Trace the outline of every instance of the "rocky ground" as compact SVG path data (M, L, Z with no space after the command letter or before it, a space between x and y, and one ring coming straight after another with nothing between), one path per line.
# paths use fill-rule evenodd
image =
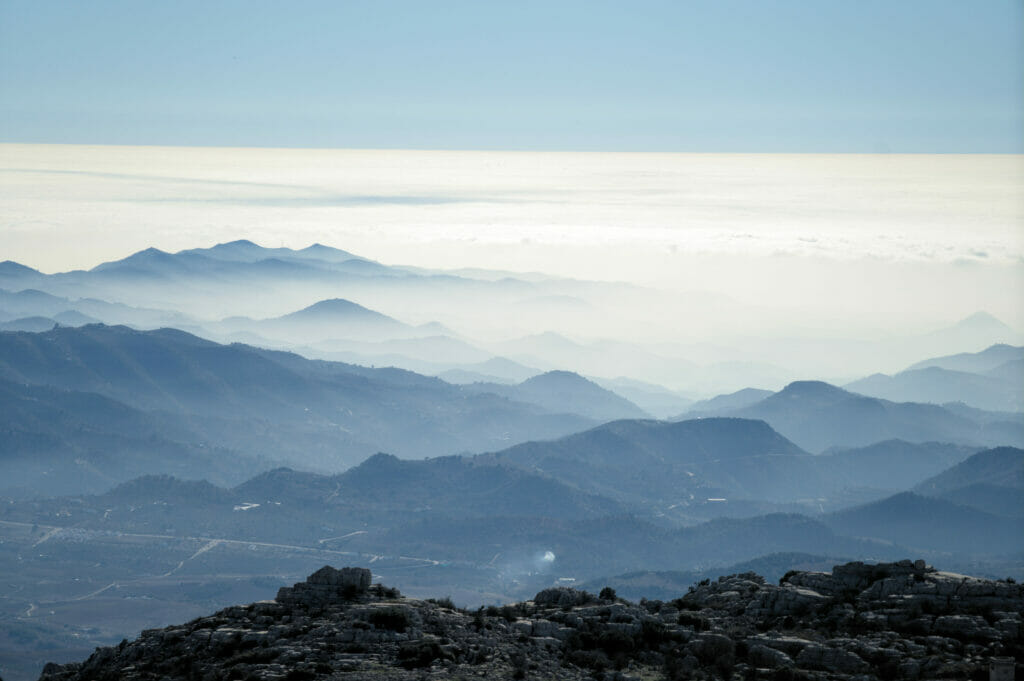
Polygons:
M279 679L691 679L913 679L1013 679L1024 661L1024 587L1013 582L985 580L934 570L918 560L876 565L853 563L835 567L832 573L794 572L775 585L750 572L696 585L686 595L671 601L623 602L606 589L598 596L566 588L542 590L531 602L471 611L458 610L449 602L403 598L394 589L370 584L370 571L358 568L322 568L303 582L280 590L275 600L230 608L179 626L143 632L137 640L98 650L85 662L46 666L40 681Z

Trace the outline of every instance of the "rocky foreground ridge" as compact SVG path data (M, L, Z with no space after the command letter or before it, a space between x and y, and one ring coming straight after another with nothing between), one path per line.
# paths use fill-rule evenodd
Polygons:
M567 588L546 589L525 603L470 611L456 609L450 602L404 598L394 589L372 584L369 569L324 567L299 584L281 589L275 600L229 608L183 625L146 631L135 641L97 650L86 662L46 666L40 681L279 679L577 679L600 678L641 679L990 679L1013 679L1024 661L1024 587L1013 582L985 580L944 572L910 560L878 565L851 563L835 567L832 573L792 572L775 585L750 572L695 584L687 594L672 601L624 602L606 588L599 596Z

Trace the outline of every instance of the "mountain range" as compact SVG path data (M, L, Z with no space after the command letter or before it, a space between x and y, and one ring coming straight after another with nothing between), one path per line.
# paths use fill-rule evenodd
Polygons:
M582 415L552 413L537 406L493 395L472 393L437 379L394 369L371 369L338 363L308 360L294 354L264 350L242 345L221 345L175 330L136 331L125 327L90 325L78 328L58 328L42 333L0 333L0 376L8 381L8 394L31 401L30 385L94 394L130 406L129 412L143 411L169 425L157 432L166 439L194 445L213 443L247 457L259 457L322 470L341 470L380 450L411 457L490 449L505 443L566 434L594 424ZM52 457L65 450L42 437L36 453ZM161 472L183 472L170 466ZM107 427L115 428L118 421L112 419ZM203 476L201 467L190 475ZM23 437L40 434L30 430Z
M845 387L857 393L893 400L936 403L961 402L976 408L993 411L1024 412L1024 347L1016 347L1003 344L992 346L978 353L967 353L920 362L895 375L876 374L849 384Z
M993 577L1024 577L1019 531L1024 505L1024 351L1009 328L983 312L929 335L872 341L776 337L700 336L695 319L712 308L724 317L743 308L724 297L668 293L636 286L480 271L447 272L379 263L319 244L298 250L237 241L173 253L150 249L82 271L46 274L12 262L0 263L0 571L7 585L0 615L0 669L9 650L78 650L250 597L328 562L362 562L406 591L449 594L463 603L498 604L547 588L605 580L648 598L727 570L757 570L774 576L840 559L871 562L914 556ZM768 312L745 309L738 326L773 323ZM840 618L850 603L835 602L831 613ZM708 604L732 599L716 591ZM803 374L833 380L792 380Z
M464 389L475 393L499 395L515 401L531 403L553 412L566 411L582 415L600 422L630 418L644 418L650 416L630 401L572 372L564 371L550 371L532 377L515 385L482 382L466 384Z
M901 439L913 442L940 441L975 445L1024 444L1024 420L1011 414L990 418L931 404L892 401L860 395L820 381L800 381L789 384L782 390L750 404L737 408L723 408L710 411L705 407L704 413L765 420L781 433L809 451L820 452L832 446L858 447L889 439Z
M171 253L152 248L85 270L48 274L8 261L0 270L0 287L11 292L34 290L75 303L69 308L15 312L0 304L0 323L36 316L49 318L71 309L106 324L127 324L142 328L174 326L214 340L273 345L322 358L377 365L388 364L436 374L503 356L539 370L567 370L597 378L625 377L703 396L755 385L776 390L801 375L842 376L865 370L877 371L883 359L887 371L902 358L916 359L925 351L937 354L1019 339L1019 334L983 311L934 332L875 341L841 341L827 338L775 336L753 339L731 333L684 340L674 319L706 314L721 320L747 319L764 313L710 292L676 294L626 284L560 279L541 275L467 270L453 272L381 264L346 251L318 244L302 249L266 248L245 240ZM281 321L284 316L339 298L408 326L338 323L334 333L351 333L354 337L325 337L331 326L306 325L318 338L304 337L301 320ZM477 355L460 359L455 353L432 364L431 347L411 343L382 352L355 345L317 346L323 341L370 342L393 340L443 336ZM98 314L77 302L97 299L140 312L128 314ZM624 395L658 417L671 415L633 395ZM990 410L997 403L967 403ZM778 325L778 320L756 318L762 323ZM500 376L521 382L525 376Z

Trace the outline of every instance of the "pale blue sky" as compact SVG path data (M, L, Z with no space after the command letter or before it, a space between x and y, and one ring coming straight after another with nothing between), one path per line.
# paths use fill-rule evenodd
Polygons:
M151 2L0 0L0 142L395 148L819 152L1024 152L1024 3L1019 0L894 0L522 1L201 1Z

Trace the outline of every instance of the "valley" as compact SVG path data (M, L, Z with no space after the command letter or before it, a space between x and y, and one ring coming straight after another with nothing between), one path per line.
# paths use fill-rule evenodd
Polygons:
M359 299L383 301L414 291L443 291L447 303L525 295L516 308L535 321L563 299L540 296L535 318L529 300L569 284L552 280L481 279L381 266L321 245L295 252L238 242L173 254L149 251L84 272L47 275L7 264L0 272L6 329L0 332L0 571L8 584L0 618L11 625L0 639L0 667L7 678L32 678L44 662L80 659L95 647L229 605L254 600L327 564L366 565L376 578L414 597L444 597L469 608L515 602L554 585L598 589L609 583L629 598L673 598L700 580L751 570L775 580L793 569L825 569L844 561L887 562L913 556L948 569L994 579L1024 578L1019 529L1024 510L1024 417L1012 387L1024 347L994 343L986 349L920 361L889 377L875 375L841 385L809 380L711 395L674 389L683 375L695 386L719 371L625 342L581 345L552 332L486 344L453 330L454 319L423 306L414 325L336 296L290 313L278 310L212 320L194 315L251 287L272 291L279 306L301 288L374 292ZM572 281L580 301L603 288ZM600 374L579 373L600 363Z

